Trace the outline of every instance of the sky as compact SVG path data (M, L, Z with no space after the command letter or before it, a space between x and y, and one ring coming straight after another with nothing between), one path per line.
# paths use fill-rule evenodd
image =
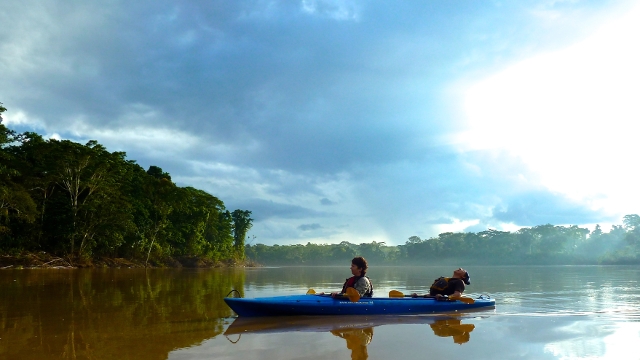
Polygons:
M519 1L377 1L373 0L199 1L160 0L120 1L6 0L0 7L0 100L7 109L3 123L14 131L34 131L46 137L84 142L94 139L111 151L123 151L144 168L159 166L179 185L199 188L221 199L229 210L251 210L254 221L247 243L280 244L384 242L388 245L404 244L409 237L431 238L443 232L477 232L489 229L509 231L544 224L585 226L621 224L623 215L640 213L640 197L636 139L640 125L640 1L523 0Z

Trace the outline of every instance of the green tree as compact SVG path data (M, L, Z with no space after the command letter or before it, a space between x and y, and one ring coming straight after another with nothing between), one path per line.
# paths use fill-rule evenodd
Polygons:
M121 152L110 153L106 151L99 155L103 163L105 174L98 188L94 189L93 197L85 202L85 206L82 210L80 220L81 242L80 253L86 255L95 254L100 256L111 255L116 255L121 246L125 243L125 239L136 231L132 203L130 198L123 192L124 186L136 170L134 166L125 159L125 154Z
M2 117L2 113L8 110L3 106L3 105L0 101L0 121L1 123L3 119Z
M68 198L71 213L70 256L83 255L87 242L91 237L91 221L97 217L91 210L95 210L91 203L99 191L113 179L109 175L111 168L112 162L106 149L95 140L91 140L85 146L67 140L59 141L53 139L48 141L52 145L52 149L58 156L55 168L56 183L64 191ZM78 250L75 245L79 245ZM76 244L77 240L81 243Z
M155 246L160 242L165 246L166 236L164 230L170 223L169 216L174 209L174 205L177 198L177 188L171 181L169 176L156 176L164 174L159 167L151 166L147 172L148 176L143 178L143 193L148 203L144 210L142 211L143 215L139 217L138 226L138 231L141 238L140 246L146 249L145 265L147 267L151 253ZM160 249L165 248L161 244Z
M623 216L623 224L626 231L633 231L638 228L640 227L640 216L636 214L632 214L628 215Z
M640 216L633 214L624 216L623 221L624 227L627 232L624 236L624 240L628 245L632 253L636 254L640 253Z
M171 181L171 177L168 173L163 171L160 167L152 165L147 171L147 174L157 179L165 179L169 181Z
M172 245L176 250L177 254L183 256L195 256L200 255L217 261L225 257L232 257L231 219L221 200L201 190L187 187L179 189L179 195L176 204L176 209L171 216L172 228Z
M253 219L250 217L252 212L248 210L242 210L236 209L231 213L231 217L233 221L233 230L234 246L237 255L240 259L244 259L245 249L245 243L246 235L249 230L252 226Z
M385 246L385 242L378 242L374 241L370 243L360 243L356 251L358 255L363 256L368 262L375 263L381 263L385 261L386 254L383 249Z
M330 252L330 258L334 261L342 263L347 263L356 256L356 251L353 247L353 245L345 241L341 242L341 243L333 245Z
M37 212L35 203L28 192L24 187L20 179L21 174L17 167L16 156L10 152L13 143L19 141L19 138L13 130L10 130L0 123L0 235L5 235L5 240L2 245L7 246L10 244L14 245L15 234L12 234L10 223L16 220L20 222L33 223ZM1 115L6 109L0 104L0 121Z

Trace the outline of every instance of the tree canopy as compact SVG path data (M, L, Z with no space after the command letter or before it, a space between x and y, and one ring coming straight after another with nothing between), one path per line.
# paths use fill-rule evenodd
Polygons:
M111 152L94 140L81 144L67 140L45 139L32 131L19 134L0 123L0 252L42 251L67 257L72 261L80 259L87 260L98 257L120 257L143 260L147 262L179 257L195 257L214 261L239 261L245 253L238 253L238 244L244 245L244 239L239 239L251 226L250 210L235 210L233 214L245 214L240 224L221 200L204 191L190 187L180 187L173 183L170 175L157 166L151 166L146 171L134 161L127 159L125 152ZM0 114L7 110L0 105Z

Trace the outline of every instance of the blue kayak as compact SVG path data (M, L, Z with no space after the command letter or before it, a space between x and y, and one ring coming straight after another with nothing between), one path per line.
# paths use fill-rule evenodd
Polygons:
M353 302L346 298L333 298L329 295L311 294L313 295L299 295L253 298L239 298L227 297L223 299L231 309L239 316L272 316L295 315L399 315L455 312L476 309L495 308L495 300L487 296L476 298L473 303L466 303L459 300L439 300L432 298L393 297L385 298L361 298L357 301Z

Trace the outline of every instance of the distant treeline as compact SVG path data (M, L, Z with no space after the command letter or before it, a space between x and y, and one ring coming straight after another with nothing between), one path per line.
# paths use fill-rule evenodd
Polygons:
M228 211L220 199L203 191L190 187L178 187L171 179L170 175L157 166L152 166L146 171L132 160L127 160L125 152L110 152L93 140L84 145L66 140L45 139L33 132L17 133L0 123L0 253L31 252L46 252L63 256L71 261L90 260L99 257L120 257L145 261L163 261L168 258L191 257L214 261L241 260L244 255L244 239L252 223L251 212L246 210ZM0 122L2 112L7 110L0 104Z
M246 256L256 262L266 265L347 265L354 256L364 256L370 264L383 265L414 265L445 264L453 262L476 265L563 264L640 264L640 217L636 215L625 215L622 225L614 225L609 232L603 232L598 224L593 231L576 226L564 226L542 225L511 232L488 230L476 233L442 233L437 237L422 239L416 236L411 236L404 245L388 246L383 242L362 243L358 245L347 242L321 245L309 243L305 245L268 246L261 244L245 247Z

